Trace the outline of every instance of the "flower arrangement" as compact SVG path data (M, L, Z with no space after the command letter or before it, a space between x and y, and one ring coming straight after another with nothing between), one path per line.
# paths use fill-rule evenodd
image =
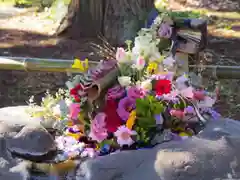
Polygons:
M187 74L182 74L177 76L178 63L174 55L161 46L163 42L171 37L174 30L162 16L158 16L151 27L141 29L133 43L130 41L126 41L127 49L121 47L117 48L116 52L112 52L111 57L115 54L115 59L101 61L96 68L90 69L83 74L79 74L66 83L68 87L68 93L63 96L56 95L56 98L51 98L49 94L44 99L42 105L42 110L38 111L37 115L42 115L43 121L54 117L57 123L54 127L58 128L62 131L62 135L56 138L56 142L63 153L58 156L58 160L62 161L70 158L83 157L94 157L108 154L116 151L146 148L152 147L158 143L170 140L182 139L196 135L205 124L208 118L213 118L219 115L212 108L217 98L217 92L210 93L201 88L193 86ZM156 141L156 135L164 135L163 139Z

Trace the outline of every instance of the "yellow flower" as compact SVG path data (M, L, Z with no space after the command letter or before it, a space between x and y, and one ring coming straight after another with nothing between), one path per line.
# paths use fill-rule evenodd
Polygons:
M148 74L156 74L158 70L158 63L154 62L151 62L151 64L150 62L148 66L147 69Z
M69 120L67 123L68 128L69 127L74 125L73 121Z
M84 135L81 133L66 133L67 136L70 136L77 140L80 140L78 139Z
M183 137L184 136L190 136L186 133L184 132L180 132L182 133L179 133L179 136Z
M126 127L131 130L134 124L135 124L136 116L136 112L134 109L130 114L128 119L126 123Z
M83 61L82 61L79 59L75 59L74 61L74 65L73 63L72 68L77 69L78 69L82 72L83 72L87 71L89 66L88 59L86 59Z

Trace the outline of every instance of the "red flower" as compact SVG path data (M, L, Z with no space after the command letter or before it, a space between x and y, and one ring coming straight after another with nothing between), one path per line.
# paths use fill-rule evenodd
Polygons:
M118 127L122 125L122 122L120 117L118 116L117 111L117 107L118 107L116 102L113 100L107 100L106 105L104 109L104 112L106 115L105 123L106 122L105 128L109 131L107 132L112 132L112 133L116 131L118 128Z
M70 95L73 96L73 97L76 102L80 102L80 96L79 91L82 91L83 89L81 84L78 84L78 85L71 89L70 90Z
M159 95L160 96L164 94L169 94L171 91L171 82L170 80L162 79L163 80L158 80L155 85L156 96L157 95Z

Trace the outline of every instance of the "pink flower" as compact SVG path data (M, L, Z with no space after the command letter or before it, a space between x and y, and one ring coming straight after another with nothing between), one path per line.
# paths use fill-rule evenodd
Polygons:
M139 88L132 86L134 87L130 87L127 92L127 96L130 98L134 99L141 98L144 96L144 92Z
M122 47L118 48L117 49L116 56L116 60L119 61L124 61L125 60L127 55L126 54L126 50L125 52L124 48L120 48Z
M175 117L179 119L183 119L185 115L184 111L178 110L176 110L172 109L171 111L170 109L170 114Z
M139 56L136 61L135 68L139 70L142 70L145 66L146 63L143 57L141 56Z
M105 124L106 114L104 113L98 113L92 121L90 129L90 132L89 137L93 138L91 139L99 142L101 142L105 139L106 139L108 135L107 131L105 127L106 123Z
M70 110L70 118L73 120L77 120L78 118L78 116L80 112L80 104L76 103L72 103L69 108Z
M194 96L193 89L192 87L188 87L186 88L181 90L180 93L181 95L187 98L191 98L191 100Z
M113 134L117 137L117 142L120 146L127 145L129 146L133 144L134 142L132 138L131 137L132 135L136 135L137 134L136 131L133 131L129 129L124 125L121 126L117 128L119 129Z
M163 94L162 96L163 100L170 101L178 101L178 97L177 97L179 94L179 92L175 90L172 91L168 94Z
M193 98L197 100L204 100L206 96L205 93L205 91L193 91Z

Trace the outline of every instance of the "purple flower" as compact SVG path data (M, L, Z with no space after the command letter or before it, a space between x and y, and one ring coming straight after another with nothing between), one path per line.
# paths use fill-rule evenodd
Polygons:
M116 85L118 86L115 86L112 88L108 90L107 94L107 98L108 100L112 99L116 100L114 99L118 99L124 96L125 92L124 88L120 87L122 86Z
M185 113L188 114L195 114L195 111L193 107L191 106L187 106L184 110Z
M213 119L217 120L217 119L221 118L221 114L220 114L214 110L212 108L209 112Z
M173 31L171 26L170 25L166 23L162 23L159 29L158 30L158 35L161 37L169 39L171 36L172 35L172 31Z
M152 75L151 79L154 79L159 80L163 79L171 81L173 80L174 74L173 72L169 72L165 74Z
M161 125L162 125L164 120L163 119L162 114L157 114L159 115L154 115L155 121L156 119L156 124Z
M129 118L130 113L134 108L135 110L136 104L136 100L132 98L128 97L124 97L126 98L121 99L118 105L117 112L119 116L122 120L127 121L128 117Z
M130 87L127 92L127 95L128 97L133 99L142 98L144 94L141 89L140 89L136 87Z
M209 113L207 114L211 115L211 117L215 120L219 119L220 117L221 119L221 114L220 114L211 108L203 108L202 107L201 112L205 113Z

